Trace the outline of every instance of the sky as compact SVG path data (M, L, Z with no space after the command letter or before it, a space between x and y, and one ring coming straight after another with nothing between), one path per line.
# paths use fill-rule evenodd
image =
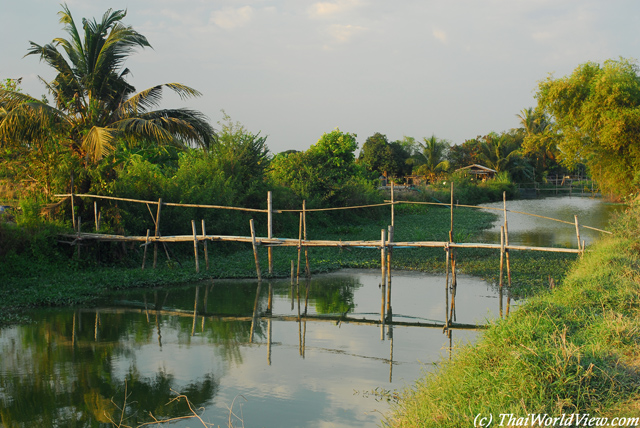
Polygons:
M434 135L455 144L493 131L502 132L519 126L517 115L526 108L535 106L535 93L538 83L550 76L563 77L585 62L640 57L640 3L636 0L321 0L68 0L67 4L78 26L83 18L99 20L108 9L127 9L124 23L146 36L153 48L136 51L124 65L132 71L129 81L138 91L161 83L180 82L201 91L202 97L185 102L166 92L163 107L187 107L203 111L217 130L224 112L252 132L267 137L267 145L274 154L289 149L306 150L324 134L335 129L356 134L359 147L377 131L392 141L408 136L420 139ZM31 41L43 45L58 37L67 37L57 15L61 8L58 0L3 0L0 28L0 79L22 77L22 90L37 97L47 93L39 77L50 81L55 73L35 56L24 57Z

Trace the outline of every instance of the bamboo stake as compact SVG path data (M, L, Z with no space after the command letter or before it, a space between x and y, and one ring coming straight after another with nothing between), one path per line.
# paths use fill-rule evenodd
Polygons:
M74 176L72 172L71 177L71 193L70 198L71 198L72 218L72 224L75 231L76 228L75 205L74 202Z
M449 241L453 243L453 210L454 190L454 186L453 182L451 182L450 201L450 224Z
M395 214L395 209L394 190L394 183L395 182L391 181L391 226L394 226Z
M199 265L198 248L197 233L196 231L195 220L192 220L193 241L194 247L195 264L196 272L199 273Z
M501 241L500 254L500 265L499 286L501 290L503 286L504 259L505 252L504 231L504 226L500 226L500 237Z
M391 268L392 254L393 246L389 245L387 249L387 289L386 310L389 317L391 313ZM389 244L393 243L394 231L394 226L388 226L388 240Z
M582 251L584 249L581 245L580 231L579 229L578 216L574 214L576 233L577 237L578 249Z
M385 252L386 244L386 232L383 228L381 231L381 288L382 292L381 305L381 324L384 324L385 309L386 287L386 256ZM381 341L385 337L382 334Z
M508 225L506 205L506 192L503 192L503 199L504 221L504 227L505 244L508 248L509 246L508 229ZM510 249L506 248L505 253L506 259L508 286L511 287L511 278L510 261L510 257L509 250Z
M272 191L268 191L267 198L267 218L268 228L267 235L270 240L272 237L273 221L272 198ZM268 247L268 264L269 274L272 274L273 268L272 247Z
M303 214L301 211L300 215L299 226L299 236L298 240L297 257L297 264L296 283L300 282L299 281L301 254L302 240L303 218Z
M262 280L261 276L261 272L259 263L259 259L256 240L255 238L255 234L254 223L253 219L250 219L250 226L252 242L254 256L256 267L258 281Z
M159 229L160 223L160 218L162 203L162 198L159 198L158 203L157 212L155 220L155 238L159 237L160 233ZM154 244L154 255L153 268L155 269L157 265L157 260L158 244L156 241Z
M305 245L304 254L305 252L305 275L308 279L310 276L310 269L308 251L308 247L309 246ZM307 237L306 216L306 200L303 200L303 233L304 241L307 241Z
M443 333L449 330L449 323L447 315L448 310L449 306L449 264L451 255L449 245L447 242L445 245L446 263L446 268L445 273L446 271L445 286L445 306L444 317L445 319L444 324Z
M149 241L150 231L151 230L147 229L146 239L144 249L143 257L142 270L144 270L146 261L147 252Z
M455 269L455 258L453 258L451 262L452 275L451 296L451 303L449 317L449 323L450 323L455 321L455 300L457 288L456 274Z
M97 207L97 203L98 202L94 201L94 209L95 227L97 233L99 230L99 215Z
M206 220L202 219L202 233L204 249L205 261L206 265L206 269L208 272L209 268L208 247L206 236L205 221Z

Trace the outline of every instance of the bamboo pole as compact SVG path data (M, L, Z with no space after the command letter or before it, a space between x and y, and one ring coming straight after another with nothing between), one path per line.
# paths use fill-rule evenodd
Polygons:
M391 270L392 252L393 248L391 244L392 244L394 236L394 227L390 225L388 228L388 238L387 259L387 288L386 311L390 317L391 311Z
M258 253L256 240L255 235L254 220L250 218L250 227L254 257L256 266L256 269L258 281L262 281Z
M197 233L196 229L195 220L192 220L192 226L193 238L194 250L195 264L196 272L199 273L199 265L198 248Z
M386 230L382 229L381 232L381 286L382 293L381 304L381 323L384 324L385 309L386 287L386 256L385 252L386 244ZM382 335L381 340L384 336Z
M146 239L144 247L143 259L142 266L142 270L144 270L146 261L147 252L149 241L150 231L151 230L147 229Z
M501 242L500 255L500 265L499 286L501 290L503 286L504 259L505 251L504 230L504 226L500 226L500 238Z
M94 209L95 227L97 233L99 230L99 215L97 207L97 203L98 202L94 201Z
M453 211L454 191L454 185L452 181L451 183L450 198L450 224L449 241L453 243L453 224L454 226L453 219Z
M301 211L300 215L299 224L299 234L297 252L297 266L296 281L298 284L299 280L300 272L301 250L302 245L303 219L303 214Z
M208 248L208 244L206 238L205 220L203 218L202 220L202 233L204 249L206 268L207 272L209 269L209 265Z
M576 233L577 237L578 249L582 251L584 249L581 245L580 231L579 228L578 216L574 214Z
M505 249L506 261L507 271L508 287L511 287L511 281L510 258L509 250L508 225L507 215L506 202L506 192L503 192L503 198L504 220L504 231L506 250Z
M449 275L450 249L448 244L449 243L445 244L446 264L446 268L445 273L446 271L445 284L445 304L444 319L445 317L443 332L448 332L449 328L449 321L447 316L449 305Z
M306 216L306 200L303 200L303 237L305 242L307 241L307 237ZM308 251L308 247L309 246L305 245L304 254L305 252L305 276L310 279L310 269Z
M267 221L268 225L267 235L270 240L272 238L273 222L272 199L272 191L268 191L267 196ZM268 266L269 274L272 274L273 270L273 266L272 247L268 247Z
M395 208L394 189L394 183L392 179L391 184L391 226L394 226L395 214Z
M75 231L76 227L75 206L74 201L74 176L72 172L71 177L71 190L70 194L72 213L72 222L73 228Z
M160 235L159 227L160 225L160 218L162 203L162 198L159 198L158 202L157 203L157 213L155 219L155 235L154 235L157 239ZM156 241L154 244L154 253L153 268L155 269L157 265L157 260L158 244Z

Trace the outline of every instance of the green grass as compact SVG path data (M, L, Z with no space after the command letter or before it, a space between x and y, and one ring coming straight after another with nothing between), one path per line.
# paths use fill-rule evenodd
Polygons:
M472 426L477 415L498 417L501 413L525 417L529 414L547 414L553 416L572 413L588 413L594 417L632 416L640 395L639 373L636 368L640 351L640 261L637 241L616 237L599 242L571 270L560 286L551 291L538 293L528 299L527 303L506 319L495 321L475 345L460 347L452 360L442 362L435 371L427 374L406 391L387 421L389 427L449 427Z

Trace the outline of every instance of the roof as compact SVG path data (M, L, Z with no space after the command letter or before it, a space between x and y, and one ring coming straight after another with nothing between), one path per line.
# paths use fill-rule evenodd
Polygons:
M487 167L477 164L473 164L466 167L460 168L455 171L459 171L469 169L473 169L482 170L478 172L480 173L496 173L496 171Z

